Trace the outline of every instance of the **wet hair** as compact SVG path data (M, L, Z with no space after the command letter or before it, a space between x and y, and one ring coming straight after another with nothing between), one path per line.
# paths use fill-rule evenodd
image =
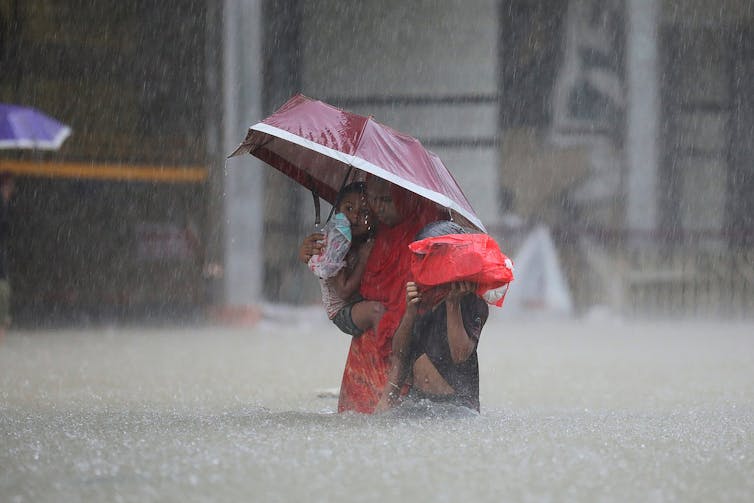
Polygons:
M340 190L333 205L333 212L337 211L343 198L347 195L354 193L364 195L366 192L366 182L360 181L353 182L346 185ZM376 226L370 225L366 234L358 237L354 235L353 239L355 244L365 241L373 237L376 232Z
M435 221L428 224L418 232L414 239L416 241L432 237L436 237L451 234L468 234L470 231L453 221Z
M365 194L366 190L366 182L357 181L344 186L339 192L333 205L336 209L339 206L342 200L346 195L354 193Z

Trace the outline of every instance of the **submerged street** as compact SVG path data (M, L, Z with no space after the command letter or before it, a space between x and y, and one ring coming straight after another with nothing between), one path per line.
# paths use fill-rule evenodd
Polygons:
M479 343L482 415L458 409L413 405L380 416L336 415L336 394L349 342L315 309L272 312L255 327L94 328L83 330L10 332L0 345L0 489L2 501L381 501L415 499L419 501L650 501L746 501L754 491L754 344L749 325L705 322L522 322L492 317Z

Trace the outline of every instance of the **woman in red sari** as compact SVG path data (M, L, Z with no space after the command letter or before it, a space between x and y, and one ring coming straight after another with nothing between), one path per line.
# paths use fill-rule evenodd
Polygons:
M438 207L433 203L415 194L376 177L369 177L367 181L367 196L369 204L378 221L378 227L373 248L367 262L367 268L362 278L360 292L365 299L380 301L386 309L377 327L352 339L341 385L338 412L353 411L363 413L373 413L386 383L393 336L405 311L405 285L409 277L411 253L408 247L419 230L428 223L439 218ZM306 238L301 248L302 260L318 251L313 245L316 234Z

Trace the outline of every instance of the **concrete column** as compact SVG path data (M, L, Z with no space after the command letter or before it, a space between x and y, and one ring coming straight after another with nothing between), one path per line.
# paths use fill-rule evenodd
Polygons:
M626 0L627 14L627 86L628 102L625 152L626 158L626 227L634 238L629 241L638 245L640 241L657 228L658 216L658 167L659 161L658 142L660 113L658 55L658 28L660 13L659 0Z
M252 308L262 300L263 264L264 172L260 162L249 155L228 160L225 166L224 191L222 195L224 212L224 283L222 305L226 311L241 312ZM226 156L244 139L248 127L262 118L262 0L225 0L223 19L224 24L223 101L223 148Z

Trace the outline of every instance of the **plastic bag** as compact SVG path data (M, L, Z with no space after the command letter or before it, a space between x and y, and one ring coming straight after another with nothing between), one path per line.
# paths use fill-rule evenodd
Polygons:
M331 220L326 224L323 230L325 237L324 249L322 254L312 256L308 263L309 269L320 278L326 279L334 276L346 265L345 258L351 246L352 238L350 223L345 215L339 212L335 214Z
M411 266L412 277L422 289L428 289L456 281L470 281L477 284L477 294L489 303L501 307L509 284L514 278L512 261L502 253L494 239L485 234L450 234L437 237L432 237L411 243L409 247L413 252Z

